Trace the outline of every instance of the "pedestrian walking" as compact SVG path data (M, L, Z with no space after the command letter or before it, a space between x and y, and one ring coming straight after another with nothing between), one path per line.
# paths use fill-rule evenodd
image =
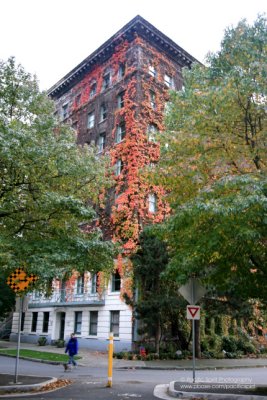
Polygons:
M78 341L73 332L66 346L65 353L68 353L69 357L68 364L66 365L70 366L72 364L73 366L77 366L77 364L75 360L74 361L74 356L78 354Z

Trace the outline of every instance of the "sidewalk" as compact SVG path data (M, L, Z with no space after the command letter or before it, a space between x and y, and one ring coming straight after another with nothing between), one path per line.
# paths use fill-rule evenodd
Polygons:
M155 360L151 361L133 360L113 359L113 366L117 369L123 368L162 369L168 370L169 369L185 370L192 369L192 360L187 359L177 360ZM241 359L196 359L196 369L219 369L262 367L267 367L267 358L243 358ZM96 351L85 348L79 348L79 355L81 359L77 361L80 366L89 366L93 367L96 365L106 367L108 363L108 357L107 352ZM29 349L39 351L60 353L64 354L65 349L49 345L43 346L39 346L35 344L25 343L21 343L21 349ZM16 342L10 342L0 341L0 348L16 348Z

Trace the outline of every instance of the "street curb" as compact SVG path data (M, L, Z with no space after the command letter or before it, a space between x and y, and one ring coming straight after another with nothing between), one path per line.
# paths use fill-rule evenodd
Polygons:
M2 391L10 392L12 393L2 394L0 393L0 397L6 397L18 392L23 392L23 394L26 392L32 392L32 391L40 389L46 385L54 383L58 381L58 378L53 377L49 377L51 378L41 383L32 384L22 385L17 384L17 385L0 386L0 392Z
M117 370L132 369L138 369L143 370L141 369L150 370L164 370L169 371L167 370L188 371L192 371L192 367L171 367L143 366L125 366L123 367L115 367L113 368ZM236 369L257 368L267 368L267 366L261 365L253 365L251 366L216 366L204 367L206 366L196 368L197 371L204 370L215 370Z
M61 365L67 362L54 361L44 360L33 358L21 356L19 356L20 361L21 360L25 360L37 362L48 364L55 365ZM16 358L16 355L4 354L0 352L0 356L12 358Z
M266 396L254 395L251 393L246 394L220 393L208 393L200 392L202 393L194 392L187 392L179 391L175 390L174 386L176 381L171 381L167 388L167 392L171 397L183 399L184 398L192 398L196 399L196 396L200 399L204 398L208 400L217 400L221 399L222 400L226 399L233 400L233 399L238 400L246 400L244 399L253 400L263 400ZM263 387L263 385L259 386L255 386L258 387Z

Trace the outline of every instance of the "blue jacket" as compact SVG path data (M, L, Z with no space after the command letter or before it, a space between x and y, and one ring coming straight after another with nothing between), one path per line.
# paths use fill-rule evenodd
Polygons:
M73 337L75 338L70 338L67 344L65 352L66 353L68 352L69 355L72 356L77 354L78 352L78 343L77 338Z

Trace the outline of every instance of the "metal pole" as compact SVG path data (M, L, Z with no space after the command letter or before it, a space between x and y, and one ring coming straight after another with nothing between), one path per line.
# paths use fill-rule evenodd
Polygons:
M192 343L193 349L193 383L195 383L195 321L193 318L192 323L192 339L193 345Z
M21 324L22 314L23 300L24 296L22 295L20 296L19 307L19 312L18 327L18 331L17 346L17 350L15 368L15 376L14 383L17 384L18 382L18 370L19 362L20 344Z
M113 364L113 333L111 332L109 336L109 341L108 358L108 378L107 387L112 387L112 382Z
M192 323L192 346L193 364L193 383L195 383L195 321L193 318ZM195 278L192 278L192 301L194 305L195 303Z

